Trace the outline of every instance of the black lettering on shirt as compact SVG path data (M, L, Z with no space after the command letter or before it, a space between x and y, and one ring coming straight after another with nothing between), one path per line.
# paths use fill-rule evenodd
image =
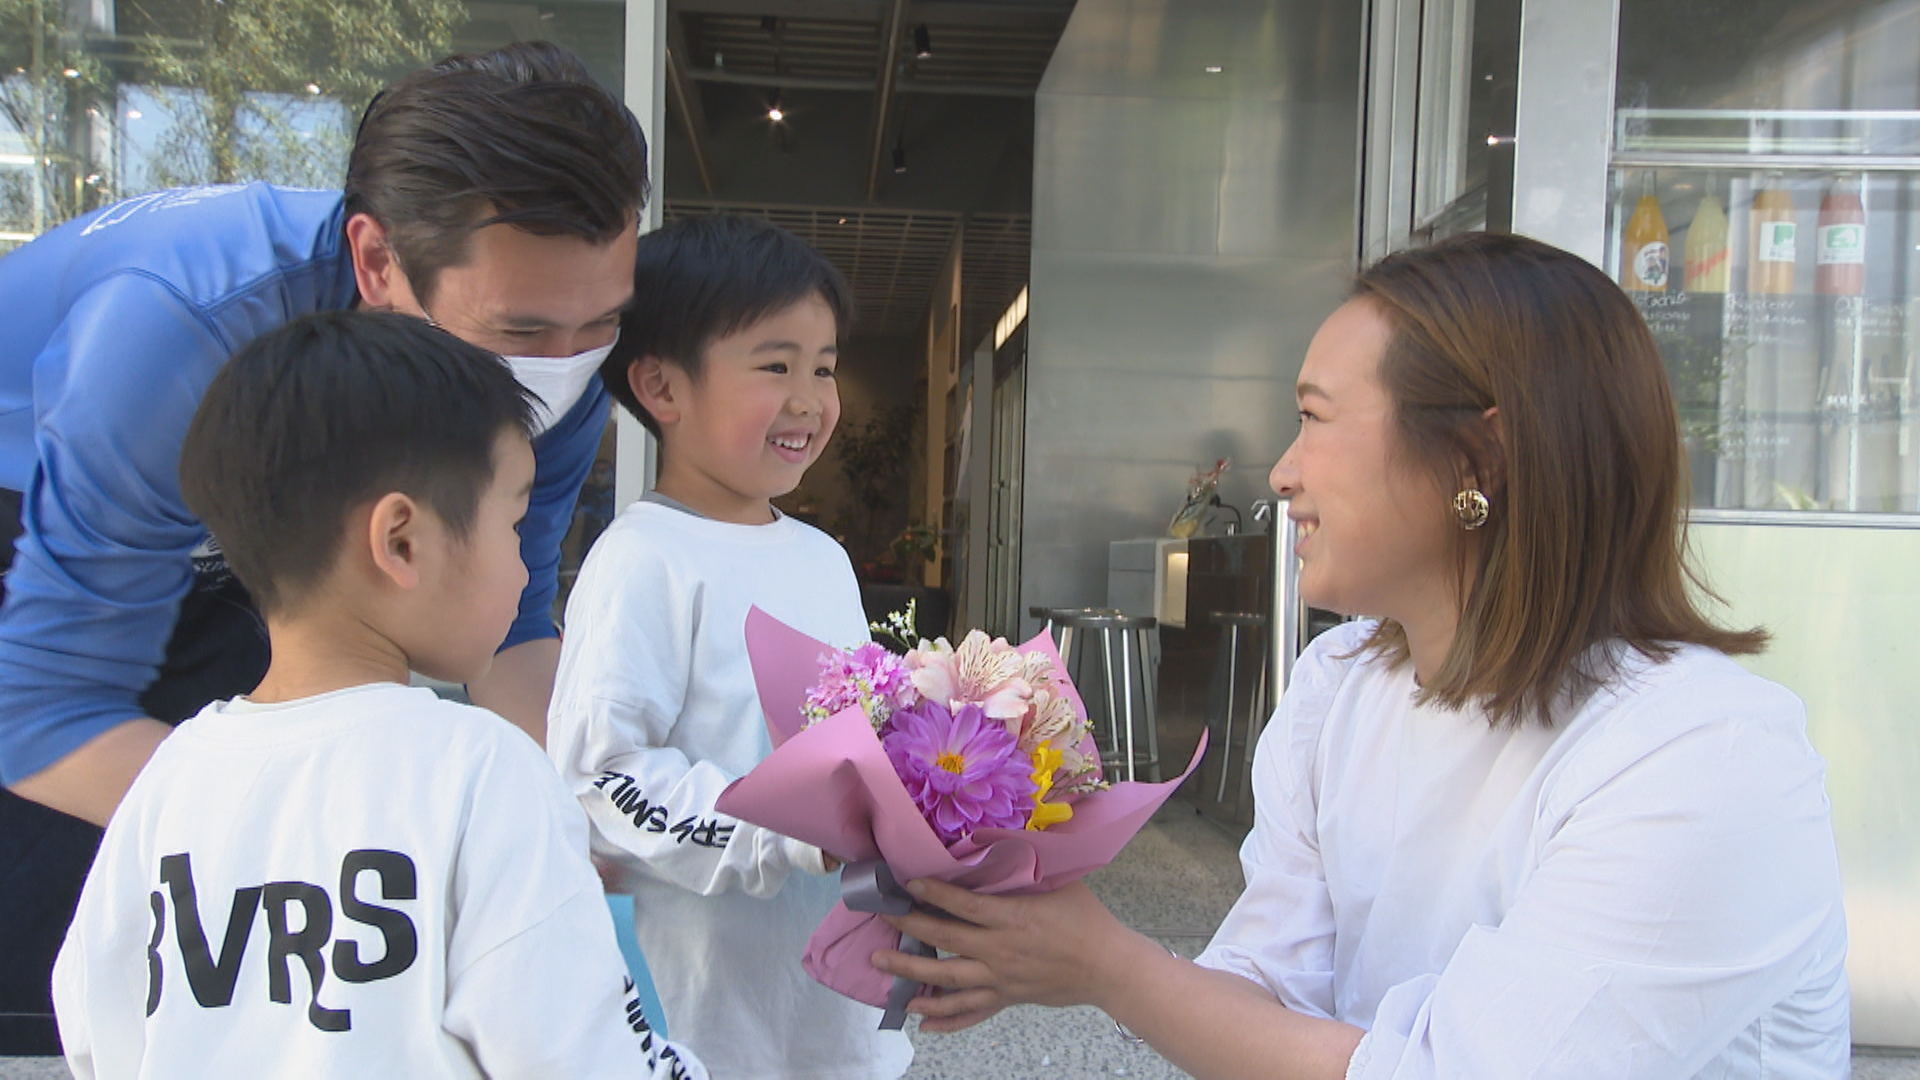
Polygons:
M346 919L378 931L384 941L379 960L363 960L361 942L348 939L334 941L334 900L323 886L300 881L282 881L236 889L218 960L214 959L200 918L190 856L184 852L162 857L159 878L167 891L154 890L149 897L155 927L147 947L148 975L147 1016L156 1013L165 990L162 945L168 925L167 904L173 905L172 924L193 998L205 1009L231 1005L257 913L266 911L268 996L273 1003L293 1003L291 960L299 958L313 990L306 1013L309 1023L323 1032L345 1032L351 1030L351 1010L325 1007L319 1000L327 973L325 957L331 941L336 973L343 984L367 983L396 976L412 967L420 952L418 931L406 912L368 902L357 891L362 873L371 870L377 877L381 900L417 900L420 886L414 861L402 853L378 849L355 849L341 859L341 913Z
M341 1032L350 1030L350 1010L325 1008L318 1001L326 973L322 951L331 936L333 918L331 901L324 888L304 882L286 881L264 885L264 906L269 928L268 957L269 999L286 1005L292 1002L291 979L288 960L295 955L303 960L312 984L312 996L307 1012L310 1023L320 1031ZM299 931L290 930L287 914L289 907L296 902L303 908L303 920Z
M731 838L734 829L734 825L720 825L717 821L710 819L701 823L690 835L689 839L696 845L711 848L724 848Z
M189 854L181 853L163 857L160 862L160 879L168 887L175 917L175 930L189 986L197 1002L204 1008L224 1007L231 1004L244 952L263 888L257 886L235 890L219 960L214 960L200 919Z
M162 893L156 890L150 893L150 905L153 917L153 929L147 948L147 957L149 981L145 1015L151 1017L157 1009L162 992L163 964L158 948L164 936L166 926L165 901Z
M628 996L625 1004L628 1023L636 1034L646 1034L652 1030L645 1015L643 1003L634 980L629 976L624 978L623 993Z
M626 774L608 771L602 773L592 786L605 793L610 805L633 821L635 828L654 834L661 834L668 831L668 812L664 803L653 803L644 797L635 778Z
M677 843L723 850L730 841L736 827L734 823L722 823L725 818L702 818L697 815L687 815L668 827L668 809L665 803L648 802L634 777L606 770L592 785L603 792L611 805L623 815L632 819L636 828L652 834L670 833Z
M670 1073L673 1080L685 1080L687 1074L685 1066L676 1048L656 1036L645 1015L641 999L633 979L627 976L624 980L623 994L627 995L626 1006L627 1020L633 1032L641 1037L641 1049L649 1061L665 1061L671 1064Z
M372 871L379 879L379 896L385 900L413 900L418 898L417 872L411 858L399 852L374 849L362 849L349 852L342 862L340 885L340 910L346 918L379 930L386 944L379 961L363 962L358 942L342 939L333 945L333 959L336 976L348 983L366 983L395 976L408 969L419 955L416 928L405 913L363 901L356 892L357 879L363 871Z

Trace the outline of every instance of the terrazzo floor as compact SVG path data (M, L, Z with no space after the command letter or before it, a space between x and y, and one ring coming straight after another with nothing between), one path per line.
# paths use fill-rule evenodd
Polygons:
M1089 878L1090 886L1119 918L1185 956L1197 956L1241 889L1236 841L1176 800L1164 808L1112 865ZM906 1080L978 1080L983 1077L1016 1080L1075 1080L1102 1077L1160 1080L1184 1075L1146 1048L1129 1045L1117 1036L1110 1021L1099 1010L1017 1007L965 1032L949 1035L913 1032L917 1058ZM1920 1080L1920 1053L1862 1050L1855 1052L1853 1080ZM0 1058L0 1080L71 1080L62 1061L45 1058Z

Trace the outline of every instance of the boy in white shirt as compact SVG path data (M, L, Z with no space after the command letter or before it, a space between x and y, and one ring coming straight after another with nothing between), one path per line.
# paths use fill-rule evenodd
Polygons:
M526 576L517 535L533 481L529 401L501 360L420 320L400 315L339 312L300 319L245 346L213 379L184 438L179 489L265 617L273 655L265 678L249 696L212 704L162 742L112 818L54 970L54 999L64 1051L76 1077L705 1077L694 1057L652 1036L624 973L578 806L530 738L497 715L408 687L409 669L458 682L484 675L514 618Z
M753 605L823 641L850 645L868 636L850 560L831 538L774 510L769 499L793 490L823 450L841 411L834 379L838 333L851 316L849 288L823 256L792 234L751 218L707 216L682 220L641 238L633 303L602 376L610 392L661 440L658 488L619 515L593 546L569 599L558 677L549 717L548 751L635 891L636 936L655 980L668 1030L721 1078L794 1077L888 1080L907 1070L912 1050L902 1033L879 1031L880 1012L813 983L800 964L806 940L838 900L837 867L818 849L715 812L721 790L759 763L771 750L744 643L744 619Z

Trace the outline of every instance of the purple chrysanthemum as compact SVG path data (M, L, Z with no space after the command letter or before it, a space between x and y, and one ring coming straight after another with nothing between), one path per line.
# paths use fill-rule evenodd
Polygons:
M1031 776L1032 766L1003 722L992 721L980 707L969 703L952 712L937 702L927 701L895 712L882 743L896 771L925 818L944 842L951 843L981 828L1023 828L1029 814L1036 785Z

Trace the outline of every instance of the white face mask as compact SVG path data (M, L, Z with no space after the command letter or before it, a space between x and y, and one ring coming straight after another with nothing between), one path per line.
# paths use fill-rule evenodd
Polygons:
M535 423L532 434L537 437L548 430L581 400L615 345L611 343L568 357L535 357L503 356L502 360L509 366L519 383L538 397L533 406Z
M537 398L532 404L534 423L531 436L537 437L545 433L579 401L618 341L617 329L614 339L604 346L566 357L533 357L500 355L521 385ZM421 311L430 325L446 330L422 305Z

